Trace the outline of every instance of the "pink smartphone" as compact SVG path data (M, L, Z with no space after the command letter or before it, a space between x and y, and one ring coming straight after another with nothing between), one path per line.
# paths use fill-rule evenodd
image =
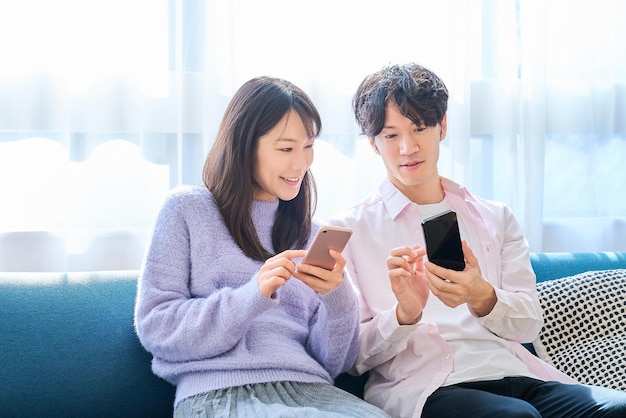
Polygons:
M321 267L328 270L332 270L336 262L329 253L329 248L341 252L343 250L352 234L352 229L332 226L322 226L318 231L303 260L303 264L307 264Z

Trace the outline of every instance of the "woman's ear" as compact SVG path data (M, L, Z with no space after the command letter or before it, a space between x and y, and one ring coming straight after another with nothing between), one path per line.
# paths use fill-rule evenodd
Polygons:
M370 144L372 148L377 155L380 155L380 153L375 142L375 139L371 137L368 137Z

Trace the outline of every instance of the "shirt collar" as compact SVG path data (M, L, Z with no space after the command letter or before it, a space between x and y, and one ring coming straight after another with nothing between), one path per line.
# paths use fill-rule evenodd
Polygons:
M395 219L406 207L411 205L413 203L386 177L379 187L379 193L384 204L392 219Z
M392 219L395 219L405 208L413 203L386 177L379 187L379 193L384 204ZM473 196L468 192L466 188L447 178L440 176L441 183L445 193L449 196L451 195L458 199L474 201Z

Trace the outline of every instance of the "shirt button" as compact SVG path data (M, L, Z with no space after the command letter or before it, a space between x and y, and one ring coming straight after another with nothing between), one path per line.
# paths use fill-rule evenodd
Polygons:
M445 359L448 360L452 359L451 358L451 353L446 353Z

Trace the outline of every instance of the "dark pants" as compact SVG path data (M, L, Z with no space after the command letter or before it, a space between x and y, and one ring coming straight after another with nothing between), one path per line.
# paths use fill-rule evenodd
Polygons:
M467 418L484 417L496 418L503 417L561 417L565 418L584 417L626 417L626 392L595 386L562 384L558 382L547 382L525 377L509 377L499 380L463 383L440 388L430 395L426 402L422 414L422 418L436 418L459 417Z

